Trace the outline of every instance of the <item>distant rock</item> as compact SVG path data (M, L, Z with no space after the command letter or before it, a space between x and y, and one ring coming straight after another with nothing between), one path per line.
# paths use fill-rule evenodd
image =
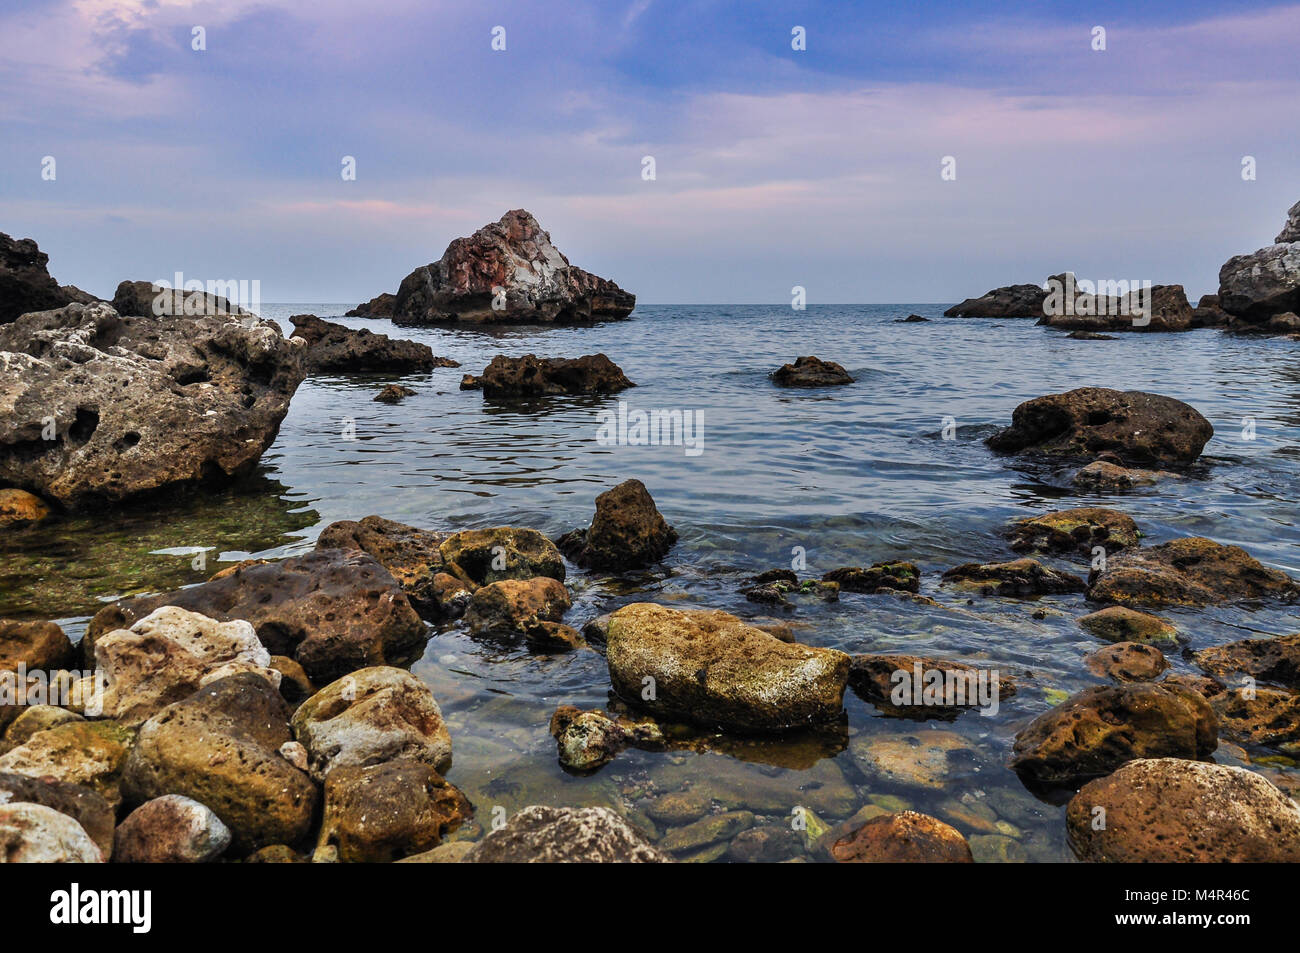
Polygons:
M112 301L112 308L121 316L148 317L196 317L207 316L256 318L256 315L224 297L204 291L175 289L146 281L128 281L120 282Z
M852 383L855 381L842 366L834 362L824 361L814 356L804 356L796 359L793 364L785 364L772 374L773 381L783 387L819 387L834 386Z
M1281 571L1268 569L1239 547L1223 545L1202 537L1188 537L1128 553L1123 553L1108 559L1105 568L1091 572L1087 597L1096 602L1130 605L1210 605L1265 598L1291 601L1300 596L1300 585Z
M1060 329L1090 331L1172 332L1189 330L1192 326L1193 312L1182 285L1156 285L1117 296L1079 294L1071 276L1057 276L1054 280L1070 277L1060 285L1063 295L1074 295L1058 305L1050 295L1043 306L1053 312L1040 316L1038 324Z
M649 566L664 559L678 538L675 530L667 524L644 485L638 480L628 480L597 496L595 515L589 528L571 531L557 540L559 549L581 566L592 569L618 572Z
M616 284L571 265L530 213L515 209L466 238L455 239L439 261L416 269L403 280L390 305L393 319L418 323L564 323L626 318L635 306L635 296L623 290ZM364 306L372 317L389 306L382 295Z
M1016 453L1031 451L1039 454L1080 458L1093 457L1106 450L1128 464L1191 464L1214 433L1212 425L1197 410L1174 398L1137 391L1122 392L1105 388L1085 387L1064 393L1047 395L1019 404L1013 413L1012 425L987 439L988 446L997 452Z
M301 338L306 342L304 361L309 372L370 372L403 373L428 370L438 367L459 367L459 362L435 356L428 345L408 340L394 340L383 334L376 334L367 329L354 330L342 325L325 321L313 315L301 314L289 318L294 328L293 336Z
M943 312L946 317L1001 318L1043 318L1043 305L1048 293L1042 286L1033 284L1021 284L993 289L981 297L967 299Z
M896 319L894 323L915 323L928 322L930 319L917 314L910 314L904 318Z
M369 301L361 304L345 313L347 317L391 318L394 313L393 309L396 296L390 293L382 293Z
M1067 338L1077 340L1114 340L1115 338L1111 335L1096 333L1091 331L1075 330L1066 335Z
M479 389L488 399L522 398L570 394L601 394L614 393L635 386L606 355L599 353L576 358L539 358L531 354L516 359L497 354L480 376L464 375L460 386L462 390Z
M40 251L36 242L31 239L15 239L0 232L0 326L13 321L23 314L60 308L75 300L70 293L60 287L47 271L48 255Z

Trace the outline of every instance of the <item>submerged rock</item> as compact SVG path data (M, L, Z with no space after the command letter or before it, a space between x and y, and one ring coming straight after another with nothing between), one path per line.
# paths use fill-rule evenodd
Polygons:
M1144 469L1128 468L1106 460L1097 460L1078 469L1071 477L1071 485L1078 489L1096 492L1126 491L1137 487L1153 485L1163 478L1172 474Z
M1202 537L1187 537L1109 559L1104 570L1095 570L1090 574L1087 598L1093 601L1137 605L1205 605L1264 598L1291 600L1300 595L1298 584L1282 572L1266 568L1240 547L1223 545Z
M529 806L515 813L503 827L492 831L468 853L464 861L478 863L662 863L671 861L614 812L604 807L571 808L567 807Z
M274 439L304 372L298 348L287 341L272 322L226 316L122 317L109 306L73 304L59 310L26 314L0 331L0 481L70 506L120 500L171 485L251 473Z
M615 393L634 386L621 369L602 353L576 358L539 358L530 353L516 359L497 354L479 376L465 375L460 386L462 390L480 389L487 399L522 398L571 394L602 394Z
M585 711L566 705L557 708L550 721L550 733L556 739L560 764L575 771L592 771L609 762L627 747L662 748L666 743L666 738L658 724L649 719L611 715L601 710Z
M1300 692L1300 634L1240 640L1195 652L1195 659L1198 665L1211 674L1226 678L1235 675L1247 675L1267 683L1274 683Z
M834 386L852 383L855 381L840 364L822 360L814 356L804 356L796 359L793 364L785 364L772 374L773 381L782 387L817 387Z
M1165 643L1176 643L1180 639L1178 631L1173 625L1156 616L1120 606L1112 606L1078 618L1079 625L1093 634L1110 642Z
M1041 454L1074 457L1094 457L1106 450L1128 464L1191 464L1214 433L1212 424L1193 408L1173 398L1137 391L1122 392L1104 388L1086 387L1059 394L1045 395L1020 404L1013 413L1013 424L985 441L994 451L1012 453L1031 451Z
M1172 758L1132 761L1108 776L1088 783L1071 799L1065 816L1070 843L1082 860L1110 862L1300 862L1300 807L1261 776L1245 769Z
M946 310L943 316L950 317L1001 318L1040 318L1044 315L1043 307L1049 293L1044 287L1034 284L1021 284L993 289L979 298L970 298Z
M100 849L78 822L72 818L41 804L23 802L0 805L0 855L7 863L101 863L104 859Z
M560 549L574 561L585 568L618 572L649 566L662 560L677 540L677 533L664 519L644 485L632 478L596 497L596 511L589 529L572 531L557 540Z
M1090 653L1084 660L1087 669L1097 676L1123 682L1152 681L1168 668L1168 663L1160 650L1152 646L1135 642L1119 642Z
M1038 552L1056 554L1076 553L1090 557L1096 547L1102 547L1107 554L1138 547L1140 534L1137 525L1130 517L1115 510L1099 507L1084 507L1049 513L1015 522L1010 529L1011 548L1018 553Z
M51 510L39 497L25 491L16 489L0 489L0 530L18 529L37 524L48 518Z
M869 568L843 567L831 570L823 575L823 581L837 583L842 591L858 593L874 593L884 590L894 590L913 593L919 592L920 571L916 565L908 562L885 562L872 564Z
M614 283L571 265L531 214L524 210L513 210L468 237L453 240L439 261L416 269L403 280L391 304L392 317L399 321L439 323L562 323L625 318L633 311L636 298Z
M300 314L289 319L294 328L293 335L305 341L304 362L309 372L370 372L403 373L428 370L439 367L459 367L459 362L435 356L429 346L415 341L396 339L364 329L355 330L339 324L325 321L314 315Z
M647 603L633 603L611 614L606 655L614 690L630 704L663 716L726 730L762 733L815 725L840 719L850 657L838 651L786 643L720 610L678 610Z
M216 860L231 843L231 832L215 813L199 802L181 795L169 794L147 801L128 815L117 829L115 837L115 861L126 863L204 863Z
M927 815L908 810L876 817L834 843L830 851L833 858L839 863L974 863L971 849L964 836L953 827Z
M849 685L857 695L887 713L924 718L952 718L966 708L997 704L1016 693L1016 681L1011 675L1003 675L997 668L980 668L958 661L907 655L881 654L852 655L849 673Z
M38 804L68 816L77 822L95 843L104 859L108 860L113 851L115 816L113 808L100 794L85 786L55 779L51 777L33 777L12 773L0 773L0 805L23 803ZM0 856L4 856L4 850L0 845Z
M1142 758L1207 758L1217 747L1217 721L1207 701L1198 694L1146 683L1087 688L1040 716L1016 735L1011 767L1026 778L1046 785L1069 785L1107 774L1127 762Z
M1096 333L1091 331L1075 330L1066 335L1067 338L1077 340L1114 340L1115 338L1111 335Z
M1082 579L1070 573L1050 568L1029 557L1009 562L985 564L968 563L946 571L942 577L942 584L969 591L976 591L985 596L992 595L1021 598L1052 594L1083 592L1087 587Z

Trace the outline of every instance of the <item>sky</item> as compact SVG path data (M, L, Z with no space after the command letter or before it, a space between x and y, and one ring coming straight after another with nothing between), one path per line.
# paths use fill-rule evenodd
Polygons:
M571 262L617 282L645 303L789 303L793 286L805 287L808 303L948 302L1071 269L1082 278L1183 283L1192 299L1215 290L1223 261L1271 243L1300 194L1299 4L1216 2L800 3L565 0L561 2L288 0L4 0L0 20L0 232L37 239L57 279L108 297L121 279L260 280L263 302L357 302L395 288L410 270L439 258L448 243L518 207L531 210ZM344 156L355 158L355 180L342 177ZM807 49L792 49L794 28L803 27ZM1254 157L1255 179L1242 179L1245 156ZM1094 49L1094 27L1105 28L1105 50ZM504 27L504 50L493 50L494 28ZM644 178L644 157L654 157L654 179Z

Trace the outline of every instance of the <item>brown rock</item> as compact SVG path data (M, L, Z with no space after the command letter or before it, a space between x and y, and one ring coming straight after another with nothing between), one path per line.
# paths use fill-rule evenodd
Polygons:
M361 304L346 312L344 316L353 317L392 317L395 297L392 293L382 293L369 301Z
M0 325L14 321L22 314L58 308L68 304L71 298L48 273L47 268L49 258L32 239L15 239L0 232Z
M1020 318L1025 317L1040 318L1044 315L1043 306L1048 294L1044 287L1034 284L1021 284L994 289L979 298L970 298L946 310L943 316L950 317L998 318Z
M613 811L603 807L571 808L567 807L529 806L515 813L502 828L493 830L469 852L464 861L476 863L664 863L672 861Z
M1218 719L1221 735L1242 744L1274 748L1292 756L1300 755L1300 694L1260 688L1247 691L1240 688L1222 692L1211 699L1210 704Z
M1158 471L1128 468L1106 460L1096 460L1079 469L1071 478L1071 484L1078 489L1093 491L1126 491L1137 487L1153 485L1163 477L1171 475Z
M1108 555L1138 546L1140 533L1136 524L1130 517L1115 510L1099 507L1085 507L1049 513L1015 522L1010 530L1011 548L1018 553L1042 552L1055 554L1074 553L1091 556L1095 547L1102 547Z
M50 778L87 787L99 794L115 812L122 800L121 785L123 772L133 740L132 731L114 722L104 720L69 722L35 733L21 745L0 756L0 772L10 772L36 778Z
M635 386L605 354L599 353L575 358L539 358L532 354L517 358L496 355L480 376L465 375L461 383L461 390L479 389L488 399L507 399L572 394L603 394L614 393Z
M1079 625L1096 636L1112 642L1136 642L1148 644L1163 643L1169 644L1176 643L1180 638L1178 631L1174 626L1159 617L1121 606L1111 606L1078 618Z
M666 523L643 483L632 478L597 496L595 516L589 529L571 531L557 541L560 549L581 566L592 569L618 572L647 566L662 560L678 539L676 531Z
M1160 650L1152 646L1135 642L1120 642L1094 651L1085 658L1085 664L1092 673L1100 677L1113 679L1120 682L1153 681L1168 668L1168 663Z
M16 672L21 663L29 671L42 671L47 673L66 668L73 664L75 653L71 642L59 625L53 622L25 621L10 619L0 619L0 671Z
M993 595L1022 598L1050 594L1081 592L1087 588L1082 579L1070 573L1046 567L1034 559L1022 558L1011 562L988 564L968 563L946 571L942 577L942 584L965 590L977 591L983 595Z
M558 622L570 607L569 593L562 583L545 575L525 580L507 579L485 585L475 591L465 617L472 631L485 634L504 635L526 635L535 624L545 622Z
M592 771L611 761L620 752L630 746L648 748L652 750L662 748L666 743L664 733L654 721L626 716L613 716L600 710L586 711L566 705L558 707L550 721L550 733L556 739L559 760L562 765L576 771Z
M514 527L497 527L485 529L461 531L450 536L439 546L447 573L475 587L505 579L527 579L536 576L546 576L561 581L565 579L566 571L559 549L542 534L534 530Z
M0 530L19 529L42 522L50 515L50 508L38 497L25 491L16 489L0 489Z
M458 367L459 363L443 357L436 357L428 345L408 340L392 339L364 328L355 330L342 325L325 321L311 314L293 315L289 320L294 328L293 335L306 341L304 360L309 373L343 372L365 372L404 373L428 370L438 367Z
M953 718L964 708L994 704L1013 696L1016 690L1016 679L995 669L981 669L962 662L908 655L860 654L852 657L849 673L849 685L858 696L888 713L927 718Z
M115 837L115 860L124 863L203 863L215 860L231 843L231 832L215 813L199 802L181 795L169 794L149 801L134 810L117 829Z
M435 578L446 568L440 548L451 534L425 530L376 516L368 516L359 521L340 521L327 525L317 539L317 549L355 549L368 553L393 575L417 612L424 618L438 620L447 617Z
M1197 664L1210 673L1223 677L1244 674L1266 682L1278 684L1294 690L1300 690L1300 634L1286 636L1239 640L1220 646L1208 648L1195 653Z
M412 389L401 385L389 384L384 387L373 399L374 401L392 404L398 403L406 397L413 396L417 393Z
M970 847L963 835L952 827L932 817L912 811L904 811L873 818L853 832L835 842L831 849L832 858L841 863L974 863Z
M1206 605L1260 598L1295 599L1300 593L1300 587L1284 573L1265 567L1238 546L1225 546L1205 538L1188 537L1109 559L1104 571L1093 571L1089 579L1088 600L1129 605Z
M844 567L831 570L822 577L823 581L837 583L842 591L860 593L873 593L888 589L915 593L919 592L920 569L910 562L885 562L874 564L868 568Z
M113 854L114 827L116 822L113 808L102 796L90 788L50 777L34 777L13 773L0 773L0 804L27 803L40 804L76 820L99 848L105 861Z
M787 387L818 387L833 386L853 383L854 379L840 364L822 360L814 356L804 356L796 359L793 364L785 364L773 373L773 380L779 385Z

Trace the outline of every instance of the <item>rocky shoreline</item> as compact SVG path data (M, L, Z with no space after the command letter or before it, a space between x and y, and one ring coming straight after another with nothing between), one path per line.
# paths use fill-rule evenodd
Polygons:
M1099 681L1017 721L1004 768L1040 801L1065 805L1059 829L1083 861L1300 861L1300 808L1285 774L1213 763L1225 747L1266 751L1261 768L1300 757L1300 634L1205 644L1154 612L1300 602L1300 581L1260 563L1245 548L1194 535L1149 544L1141 523L1111 506L1065 506L1000 528L1007 559L934 566L900 560L832 568L811 579L781 566L748 579L743 600L779 617L744 618L722 609L620 600L578 628L573 605L588 586L655 572L680 540L642 482L632 478L595 495L591 524L551 537L529 526L416 527L375 514L325 525L310 552L277 561L244 560L184 589L118 599L98 610L76 645L54 621L0 618L0 668L10 692L0 700L0 835L8 860L52 862L625 862L714 861L961 862L1018 858L1018 825L972 795L945 806L945 822L888 793L864 798L830 774L825 754L849 748L871 777L932 788L970 744L943 724L977 717L1022 697L1040 676L1022 660L823 648L800 636L800 607L865 595L960 614L994 599L1034 606L1048 596L1095 642L1083 662ZM156 287L125 281L111 302L77 300L50 279L35 244L4 238L1 278L22 284L0 327L0 529L38 534L70 513L156 498L167 489L216 486L249 472L274 440L297 386L309 375L447 370L459 365L420 345L298 314L292 335L225 302L172 294L159 314ZM560 696L542 733L568 775L594 779L639 751L696 757L710 767L624 809L585 803L499 807L446 780L459 744L436 691L409 670L431 641L449 632L526 648L541 660L580 652L600 660L606 707L584 707ZM1197 409L1165 395L1082 386L1022 402L985 441L994 461L1029 462L1065 473L1063 492L1112 493L1194 472L1214 429ZM422 322L577 321L630 314L631 295L568 264L528 213L512 212L406 279L395 297L366 309ZM1150 331L1216 326L1262 334L1286 331L1300 272L1300 204L1274 246L1225 264L1218 299L1194 309L1228 316L1197 318L1178 285L1157 289ZM566 359L500 356L460 385L495 401L616 393L636 385L604 353ZM784 764L808 771L809 784L785 792L727 772L766 742L789 742ZM807 355L772 372L772 387L861 387L841 365ZM1009 317L1043 304L1044 290L1027 284L952 308L953 316ZM848 733L851 700L915 728L902 737ZM527 293L510 291L507 270L540 261ZM1085 332L1131 330L1107 319L1047 325ZM1170 671L1173 657L1189 659L1201 675ZM493 287L507 287L505 309L492 310Z

